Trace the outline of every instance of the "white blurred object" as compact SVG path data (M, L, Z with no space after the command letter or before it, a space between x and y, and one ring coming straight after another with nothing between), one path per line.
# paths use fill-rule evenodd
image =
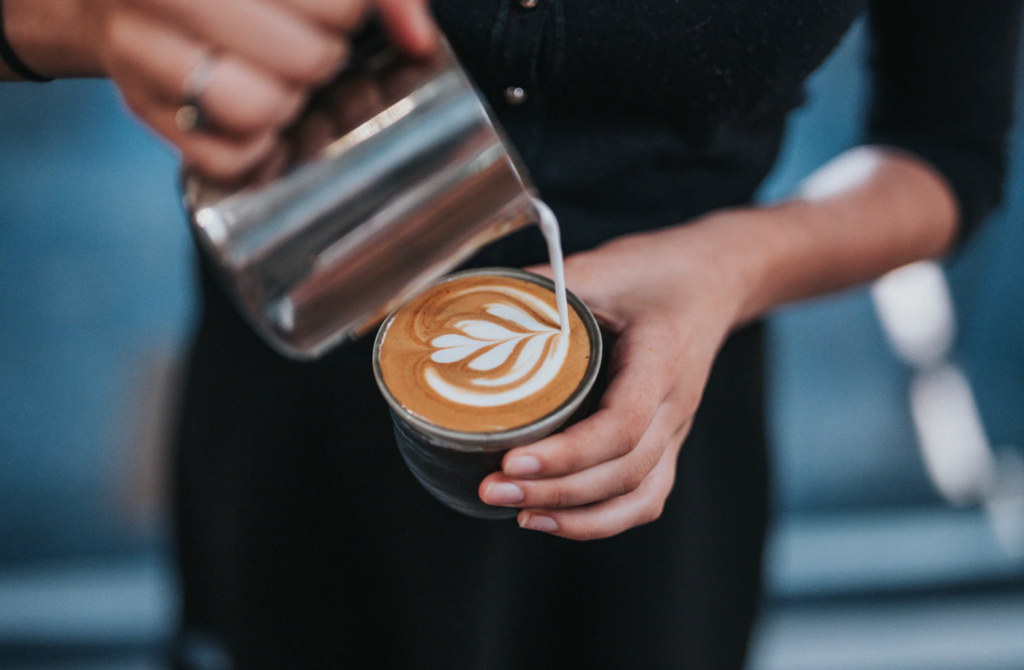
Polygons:
M921 261L890 272L875 282L870 291L884 332L894 352L914 370L909 392L910 408L925 467L934 486L949 503L957 506L981 502L991 523L993 534L1008 555L1024 558L1024 461L1012 447L1004 447L997 456L990 443L969 380L960 368L948 360L956 334L955 311L948 284L941 266L936 261Z
M922 368L936 364L949 354L955 337L955 314L952 298L941 267L936 261L920 261L887 273L872 285L871 294L889 343L900 357L914 367Z
M959 369L947 362L935 368L915 374L910 387L910 407L924 462L931 480L943 496L954 505L976 503L984 499L995 483L996 465L969 382Z
M799 186L799 197L812 201L824 200L849 191L868 181L881 163L881 156L877 149L869 147L859 147L848 151L835 158L806 178Z

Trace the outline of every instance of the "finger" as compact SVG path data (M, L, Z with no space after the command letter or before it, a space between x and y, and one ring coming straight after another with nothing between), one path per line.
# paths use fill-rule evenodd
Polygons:
M553 279L553 272L550 264L543 264L539 265L535 265L524 268L526 271L552 279Z
M429 10L427 0L377 0L376 5L382 23L395 44L410 54L418 56L427 56L432 52L438 39L438 31Z
M328 27L332 30L350 35L356 33L366 25L373 13L373 5L372 0L350 0L346 1L330 0L287 0L288 4L317 22Z
M256 134L283 127L293 120L304 102L303 93L230 54L214 59L210 78L202 93L203 109L218 129L241 135ZM141 82L166 104L181 104L187 78L209 53L198 42L146 17L128 14L120 17L116 35L115 74L119 80L132 79Z
M628 494L590 505L566 509L553 509L531 508L520 512L517 520L521 528L540 531L573 540L590 540L611 537L634 527L652 522L660 518L666 501L674 485L677 459L682 440L678 444L664 453L657 466L636 490Z
M617 342L609 369L611 381L600 402L599 409L595 414L563 431L531 445L510 450L503 459L502 472L510 478L546 478L574 473L625 456L638 445L668 394L669 389L679 382L665 370L666 343L657 332L634 331Z
M615 310L615 302L612 298L623 283L609 277L608 266L606 262L594 258L593 252L580 252L564 258L564 269L567 288L585 303L603 328L615 333L622 332L626 325L619 310ZM527 266L527 271L552 279L553 273L550 264Z
M365 25L371 13L372 5L369 0L279 0L282 4L295 10L311 20L332 30L347 34L353 34Z
M347 43L339 36L332 35L289 8L264 0L149 0L151 6L164 15L174 19L184 25L202 41L215 49L233 53L270 72L294 83L316 85L326 82L339 71L347 55Z
M481 499L487 504L525 508L547 508L558 509L585 505L629 494L639 488L658 463L666 450L672 446L689 427L689 420L679 422L678 408L665 404L636 448L628 455L567 476L537 480L511 479L500 473L492 474L481 483L480 490Z
M242 176L259 165L273 152L278 140L277 134L272 132L250 138L242 139L211 133L184 133L179 130L175 122L176 107L165 103L154 97L143 87L128 87L120 89L128 107L155 131L180 150L183 163L218 181L232 181Z

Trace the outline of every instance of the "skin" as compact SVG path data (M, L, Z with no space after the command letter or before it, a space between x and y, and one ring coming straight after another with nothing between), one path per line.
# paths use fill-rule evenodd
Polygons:
M343 68L350 49L350 38L375 11L394 42L412 55L429 54L438 35L425 0L187 0L4 0L5 23L11 47L30 68L47 77L111 77L131 111L179 151L184 163L220 180L232 180L247 173L268 159L278 147L279 132L295 119L314 88L328 81ZM216 54L211 78L201 100L213 126L206 132L182 133L173 119L184 98L186 79L208 54ZM17 79L13 73L0 64L0 81Z
M617 338L611 355L610 384L595 414L564 432L507 453L501 472L487 476L478 489L485 503L521 508L518 518L521 527L579 540L608 537L658 518L673 487L678 456L698 405L716 354L731 331L783 304L857 285L907 263L945 253L957 235L959 213L947 182L925 162L911 155L877 147L854 150L872 169L823 193L772 206L719 210L681 226L617 238L595 249L566 259L567 284ZM395 42L411 54L427 54L437 36L424 0L48 0L5 0L5 17L12 46L31 67L48 76L110 76L133 112L179 149L185 162L217 178L232 179L253 170L279 152L278 132L293 120L311 91L343 67L351 35L375 9ZM218 52L217 70L202 100L216 123L210 132L182 134L172 124L186 78L209 48ZM0 80L15 78L0 66Z
M591 308L603 326L618 337L611 354L610 384L594 415L563 432L535 444L511 450L504 458L502 472L487 477L480 485L480 496L487 503L523 508L517 518L522 527L580 540L608 537L658 518L672 489L681 443L688 433L716 354L729 332L783 304L859 284L905 264L944 253L955 239L959 214L954 196L945 180L920 159L880 147L855 150L872 158L873 171L824 198L800 198L772 207L753 207L717 211L683 226L622 237L566 260L567 285Z

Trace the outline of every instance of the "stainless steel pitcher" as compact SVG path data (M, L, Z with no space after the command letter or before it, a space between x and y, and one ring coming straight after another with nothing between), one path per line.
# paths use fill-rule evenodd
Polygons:
M376 32L363 38L347 71L316 96L300 120L286 134L287 143L279 156L242 185L223 186L186 172L183 178L184 197L194 232L243 314L270 345L292 359L313 359L339 343L369 331L391 311L491 241L538 220L530 179L487 107L443 38L436 54L426 62L405 59Z

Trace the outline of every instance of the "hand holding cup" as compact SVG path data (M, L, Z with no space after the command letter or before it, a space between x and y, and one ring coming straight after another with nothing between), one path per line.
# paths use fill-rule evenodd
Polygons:
M583 421L535 443L510 450L503 458L502 470L483 479L478 493L485 503L519 509L518 520L522 527L581 541L609 537L659 518L674 484L678 457L690 428L717 352L732 329L742 323L749 280L721 259L719 238L730 231L729 221L760 217L756 210L715 213L693 224L619 238L591 251L567 257L565 267L568 287L588 304L605 331L616 337L609 353L608 386L595 412ZM536 273L549 274L548 268L532 268Z

